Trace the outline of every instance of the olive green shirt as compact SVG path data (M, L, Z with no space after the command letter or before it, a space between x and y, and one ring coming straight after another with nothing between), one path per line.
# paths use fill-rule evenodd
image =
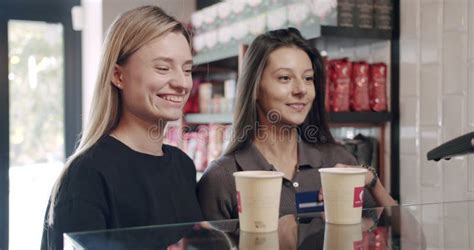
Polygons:
M197 191L199 201L205 220L220 220L225 219L238 218L235 182L233 173L238 171L261 170L277 171L263 156L254 144L252 144L246 148L237 151L231 154L225 155L216 160L211 163L199 181ZM329 143L323 144L311 144L300 141L298 144L298 166L291 181L283 177L280 205L280 216L288 214L296 214L296 193L300 192L319 191L321 188L321 178L318 169L334 167L338 163L349 165L358 165L356 159L341 145ZM364 193L364 207L372 207L376 204L367 189Z

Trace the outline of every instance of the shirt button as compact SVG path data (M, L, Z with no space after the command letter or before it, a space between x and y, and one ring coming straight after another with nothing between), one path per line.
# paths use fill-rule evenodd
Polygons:
M299 187L299 183L297 182L293 182L293 187L298 188Z

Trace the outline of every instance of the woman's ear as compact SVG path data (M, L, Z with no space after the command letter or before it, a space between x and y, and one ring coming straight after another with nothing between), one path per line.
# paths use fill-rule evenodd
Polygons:
M112 80L113 85L120 89L123 89L123 68L119 65L116 64L114 67L113 71Z

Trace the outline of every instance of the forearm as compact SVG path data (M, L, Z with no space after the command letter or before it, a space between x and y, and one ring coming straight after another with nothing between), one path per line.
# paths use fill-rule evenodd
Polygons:
M378 179L376 185L372 188L368 189L378 206L386 207L389 206L394 206L399 204L390 196L390 195L383 186L380 181Z

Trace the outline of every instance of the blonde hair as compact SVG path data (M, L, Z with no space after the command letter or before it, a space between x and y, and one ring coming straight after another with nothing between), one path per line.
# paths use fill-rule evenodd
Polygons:
M48 225L54 224L54 209L57 197L64 178L69 168L74 161L93 146L101 137L110 133L118 124L121 114L122 105L118 88L114 87L112 83L113 70L116 64L123 65L131 55L143 46L151 41L160 37L170 32L178 32L183 34L190 44L190 37L183 25L174 18L168 15L160 8L156 6L144 6L127 11L119 16L110 27L104 42L100 65L91 105L91 109L88 124L84 127L80 141L75 151L67 160L64 168L53 188L50 198L50 203L47 220Z

